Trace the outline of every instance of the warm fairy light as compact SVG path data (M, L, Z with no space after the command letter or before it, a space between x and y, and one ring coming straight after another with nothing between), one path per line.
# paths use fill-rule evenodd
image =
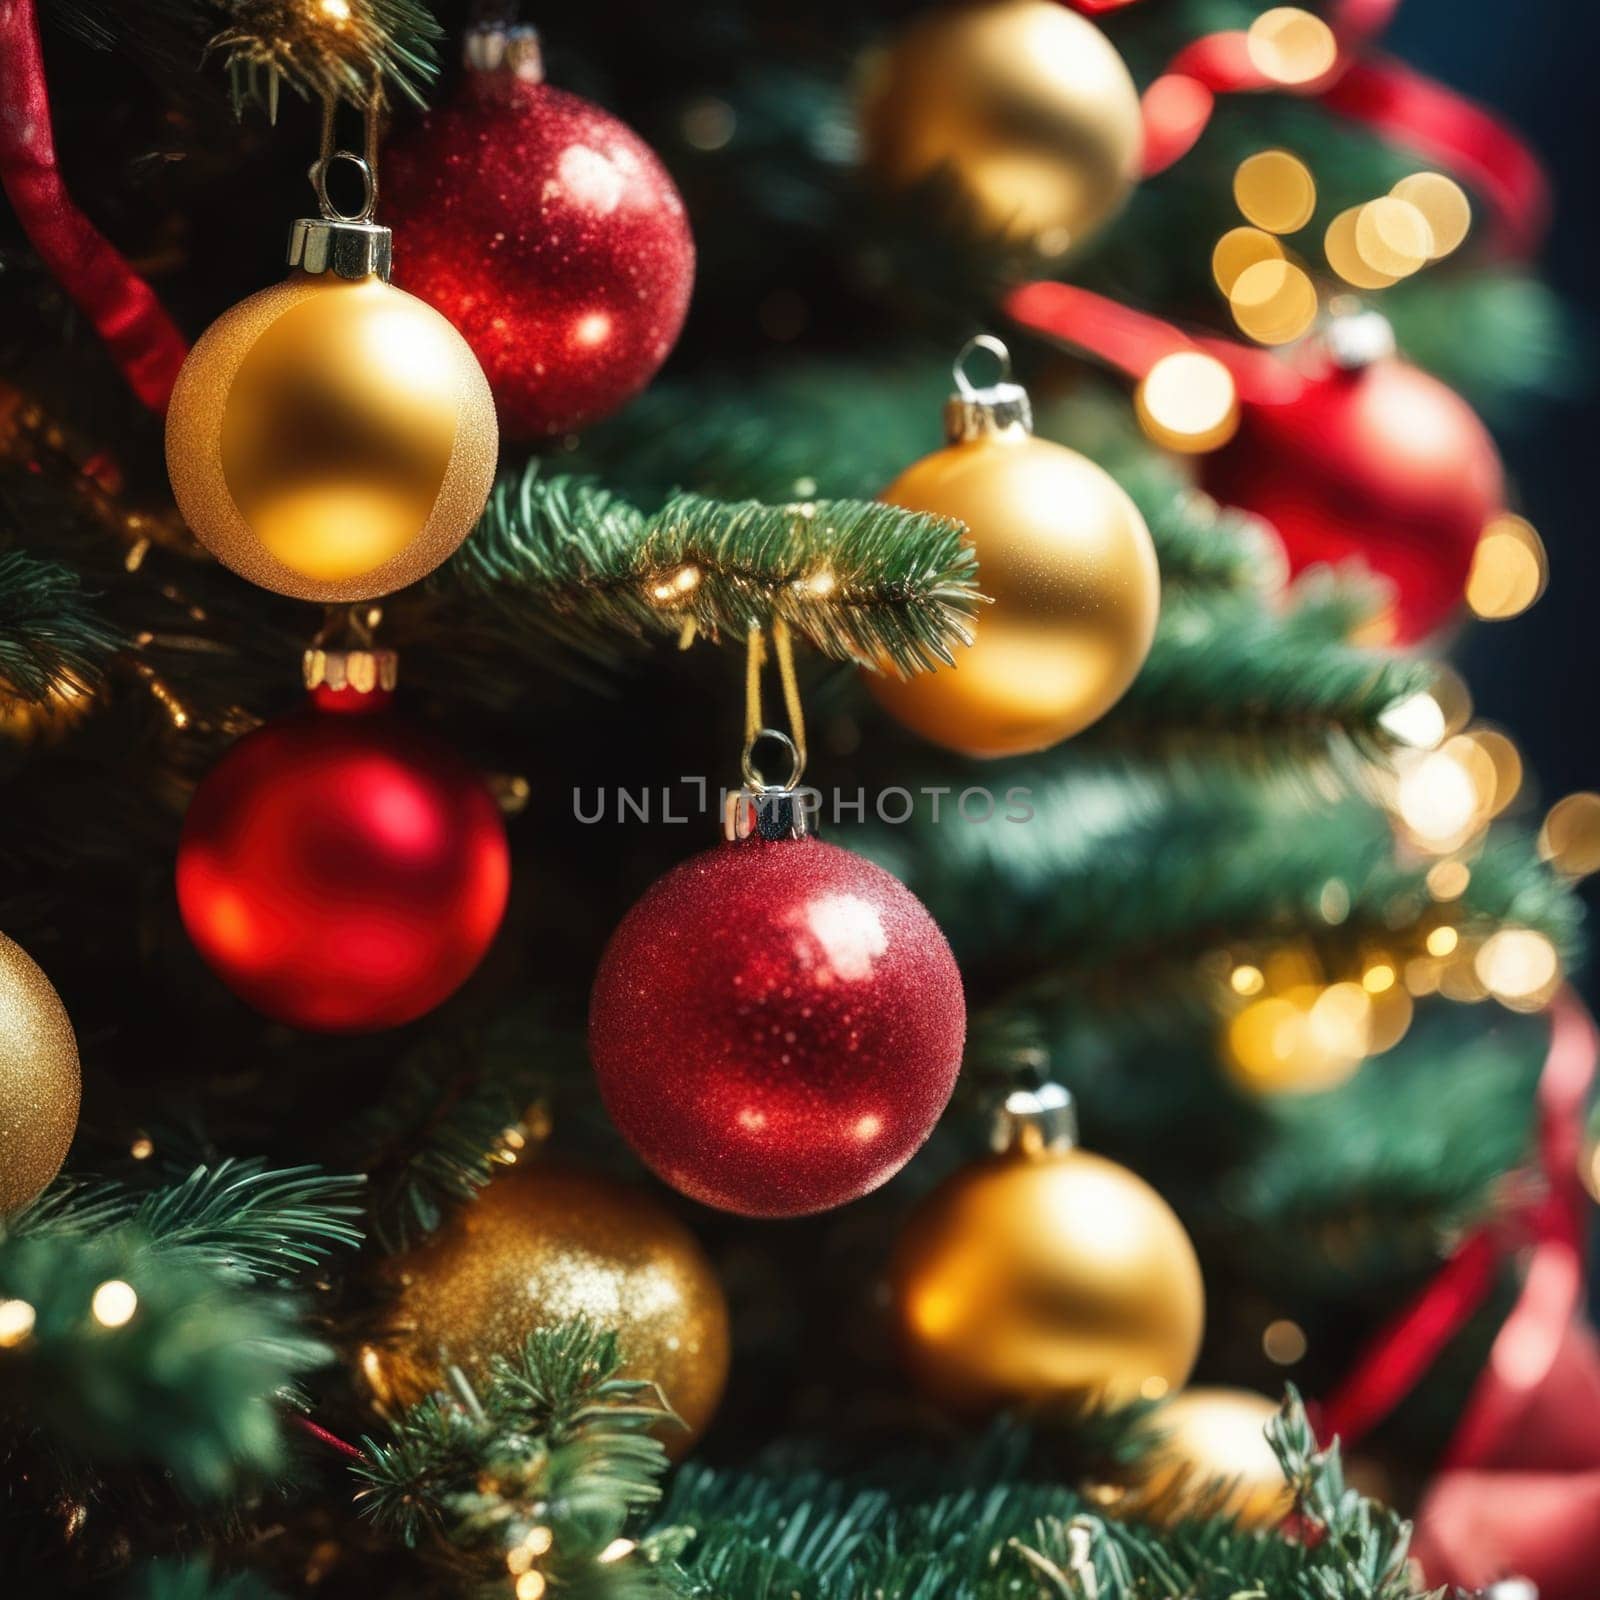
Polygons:
M1275 345L1289 343L1305 334L1315 322L1318 306L1315 285L1303 268L1286 261L1262 261L1240 273L1229 299L1231 313L1240 330L1260 344Z
M1318 909L1323 921L1332 926L1340 925L1348 918L1351 907L1351 898L1348 886L1341 878L1331 878L1324 883L1318 898Z
M1247 997L1259 994L1264 987L1265 982L1264 975L1258 967L1248 964L1240 964L1234 968L1230 976L1230 983L1235 993Z
M1332 1056L1349 1056L1359 1061L1370 1052L1373 999L1361 984L1346 981L1329 985L1312 1003L1308 1016L1308 1024L1315 1042Z
M1433 234L1426 217L1419 208L1407 201L1390 194L1371 201L1361 207L1355 222L1355 247L1362 262L1374 272L1398 279L1416 272L1431 259L1434 248Z
M1475 735L1455 735L1434 751L1405 753L1408 758L1397 760L1395 808L1414 845L1438 856L1453 853L1483 829L1497 810L1502 786L1509 783L1509 771L1503 776L1499 768L1504 754L1499 744Z
M1564 797L1548 813L1540 830L1538 845L1540 855L1559 871L1575 879L1600 870L1600 793L1582 792Z
M14 1348L28 1338L35 1324L36 1312L32 1304L19 1298L0 1301L0 1348Z
M1425 881L1429 893L1434 900L1444 902L1458 899L1466 890L1470 883L1471 873L1466 863L1455 859L1438 861L1428 871Z
M1402 179L1392 187L1390 194L1415 206L1427 221L1432 237L1433 247L1430 259L1438 260L1454 251L1465 240L1471 225L1471 206L1465 191L1450 178L1435 172L1421 172Z
M1266 78L1279 85L1292 86L1307 84L1327 74L1337 62L1338 48L1334 33L1325 21L1300 7L1275 7L1260 14L1250 26L1245 40L1250 63Z
M513 1576L519 1576L532 1568L534 1556L525 1546L519 1544L508 1551L505 1561L508 1572Z
M695 149L709 152L724 148L733 139L737 125L737 117L734 108L725 101L708 96L691 101L681 115L680 126L685 142Z
M1284 259L1284 247L1274 235L1254 227L1240 226L1222 235L1212 252L1212 270L1215 281L1224 295L1230 295L1240 274L1250 267L1264 261Z
M1416 957L1406 963L1404 974L1405 987L1409 995L1422 997L1436 993L1439 987L1440 964L1436 960L1425 957Z
M608 1564L622 1560L636 1549L636 1542L626 1537L619 1537L610 1542L599 1554L596 1558L599 1563Z
M1159 445L1184 453L1202 453L1216 449L1231 439L1239 424L1237 393L1232 375L1219 359L1196 350L1171 353L1158 360L1143 377L1135 393L1135 410L1145 434Z
M1245 1089L1258 1093L1311 1093L1333 1088L1353 1075L1367 1051L1366 1023L1372 1002L1358 984L1336 984L1325 990L1302 984L1283 994L1271 994L1255 1000L1230 1020L1225 1037L1225 1054L1232 1073Z
M554 1540L553 1530L544 1524L531 1529L522 1542L522 1546L536 1557L546 1554L552 1548Z
M1435 748L1444 738L1447 731L1444 709L1430 691L1421 691L1390 707L1379 718L1380 724L1393 738L1412 749L1427 750Z
M144 1135L140 1135L134 1139L130 1147L130 1155L134 1160L141 1161L147 1160L154 1152L154 1144L152 1139Z
M1362 986L1367 993L1374 996L1381 995L1393 988L1397 980L1397 975L1393 966L1386 961L1378 961L1367 967L1362 976Z
M1532 929L1506 928L1490 936L1478 950L1474 964L1476 973L1486 990L1497 999L1514 1008L1534 1009L1548 1000L1561 980L1559 957L1554 946L1546 936Z
M833 594L838 586L837 576L831 567L824 565L814 570L799 581L806 593L815 598L825 598Z
M1262 1335L1262 1348L1268 1359L1277 1365L1288 1366L1299 1362L1306 1354L1308 1343L1305 1333L1299 1325L1290 1319L1280 1318L1268 1324Z
M1488 812L1495 817L1505 811L1520 791L1523 780L1523 765L1521 757L1512 740L1505 734L1491 727L1478 726L1459 737L1469 742L1486 758L1492 771L1492 787L1488 800Z
M514 1592L517 1600L541 1600L547 1586L546 1580L540 1572L531 1570L520 1575L517 1579Z
M320 0L320 9L326 18L338 24L348 22L352 15L349 0Z
M1165 1397L1170 1387L1168 1380L1160 1375L1152 1375L1145 1378L1141 1383L1139 1392L1142 1399L1150 1402L1158 1401Z
M137 1311L138 1297L133 1287L123 1279L104 1280L95 1290L91 1300L91 1311L96 1321L106 1328L120 1328L129 1322Z
M678 599L694 590L699 584L702 576L699 568L691 563L681 567L676 571L653 583L649 592L655 600L664 603Z
M1459 942L1459 935L1454 927L1447 925L1439 925L1429 932L1425 940L1425 946L1430 955L1439 958L1446 957L1454 952Z
M1354 206L1337 215L1324 232L1324 253L1330 269L1352 287L1369 291L1388 288L1397 280L1394 276L1374 270L1363 258L1357 243L1356 230L1362 207Z
M1475 615L1486 620L1505 620L1522 614L1543 594L1548 578L1548 563L1544 546L1536 530L1523 518L1507 512L1489 521L1481 534L1466 585L1466 602Z
M1270 233L1285 234L1296 232L1310 221L1315 208L1316 188L1309 168L1289 151L1279 149L1263 151L1246 158L1235 171L1233 189L1236 204L1247 220Z

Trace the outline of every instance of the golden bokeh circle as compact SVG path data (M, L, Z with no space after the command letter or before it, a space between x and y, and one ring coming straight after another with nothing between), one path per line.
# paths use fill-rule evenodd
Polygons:
M1356 228L1363 207L1353 206L1336 216L1324 233L1324 251L1329 267L1342 279L1353 287L1365 290L1377 290L1387 288L1397 281L1395 276L1374 270L1363 258L1357 245Z
M1258 342L1269 345L1285 344L1304 335L1314 324L1319 306L1315 286L1305 269L1286 261L1266 260L1244 270L1236 281L1230 299L1230 310L1241 331Z
M1408 201L1390 194L1368 202L1358 210L1354 233L1355 247L1362 261L1373 271L1398 280L1415 272L1431 259L1434 248L1433 234L1424 212Z
M1548 559L1539 533L1522 517L1506 512L1486 524L1475 551L1466 586L1466 602L1475 615L1486 620L1506 620L1522 614L1542 596L1548 580Z
M1254 227L1240 225L1220 237L1212 253L1212 270L1215 281L1224 295L1230 295L1240 274L1250 267L1266 260L1283 260L1284 247L1275 235Z
M1202 453L1219 448L1231 439L1239 426L1238 396L1233 376L1219 359L1200 351L1179 351L1160 358L1140 381L1135 394L1135 412L1146 435L1158 444L1182 453Z
M1296 232L1310 221L1315 209L1316 187L1309 168L1288 150L1274 149L1260 152L1245 159L1236 170L1233 183L1234 201L1248 221L1270 233L1285 234Z
M1558 870L1572 877L1586 876L1600 870L1600 795L1593 792L1579 792L1565 797L1554 805L1546 816L1539 835L1539 850L1542 857Z
M1247 30L1246 47L1250 63L1265 77L1278 84L1296 86L1310 83L1328 73L1338 61L1338 44L1332 29L1323 19L1297 6L1276 6L1260 14Z
M1390 195L1414 205L1427 221L1432 237L1431 260L1438 260L1454 251L1465 241L1471 225L1471 204L1464 190L1451 179L1437 172L1421 172L1402 179L1391 188Z

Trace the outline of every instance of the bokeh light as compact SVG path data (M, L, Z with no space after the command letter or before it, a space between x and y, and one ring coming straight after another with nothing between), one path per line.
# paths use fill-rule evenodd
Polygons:
M1484 620L1505 620L1522 614L1542 596L1548 579L1548 564L1544 546L1536 530L1523 518L1507 512L1489 521L1481 534L1467 582L1466 602L1475 615Z
M1163 357L1154 364L1138 385L1135 397L1136 414L1146 435L1158 444L1184 453L1201 453L1218 448L1232 437L1239 424L1237 393L1232 375L1218 359L1199 351L1179 351Z
M1318 306L1315 286L1304 269L1286 261L1267 260L1250 267L1240 274L1230 296L1230 310L1241 331L1261 344L1274 345L1288 343L1306 333L1315 322Z
M1369 291L1389 288L1397 279L1393 276L1376 270L1364 260L1358 246L1356 232L1362 208L1356 205L1340 213L1329 225L1324 234L1324 251L1330 270L1353 287Z
M1257 17L1246 34L1246 48L1250 62L1262 76L1280 85L1293 86L1308 84L1328 73L1337 62L1338 48L1334 32L1324 20L1301 7L1273 7Z
M1485 989L1503 1004L1518 1010L1538 1010L1548 1002L1561 982L1562 973L1558 953L1549 938L1535 930L1524 928L1505 928L1491 935L1478 950L1474 966L1478 977Z
M1248 221L1273 234L1295 233L1310 221L1315 208L1316 187L1308 166L1287 150L1275 149L1259 152L1245 159L1236 170L1233 184L1235 203Z
M1435 172L1421 172L1400 180L1390 190L1391 195L1414 206L1425 218L1432 236L1431 260L1438 260L1456 250L1468 235L1471 222L1471 206L1465 191L1450 178Z
M1575 878L1585 876L1600 869L1600 793L1580 792L1562 798L1548 813L1541 828L1538 845L1541 856L1562 873Z
M1212 270L1215 281L1224 295L1230 295L1238 278L1246 269L1263 261L1284 259L1284 248L1277 236L1251 226L1239 226L1219 237L1212 255Z
M1360 208L1354 226L1355 248L1363 264L1374 272L1396 280L1416 272L1432 258L1434 247L1433 234L1426 217L1420 209L1408 201L1389 195L1370 201Z

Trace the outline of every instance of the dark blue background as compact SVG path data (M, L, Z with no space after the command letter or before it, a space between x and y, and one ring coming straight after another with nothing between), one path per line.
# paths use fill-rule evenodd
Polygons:
M1546 803L1576 789L1600 789L1600 721L1596 715L1595 681L1600 652L1595 513L1600 475L1600 403L1591 379L1574 398L1531 409L1521 427L1500 434L1522 509L1541 531L1551 558L1551 588L1531 612L1513 622L1469 628L1456 655L1472 684L1479 713L1511 731L1525 753ZM1532 141L1547 164L1556 193L1556 219L1543 264L1573 313L1587 375L1600 318L1600 229L1595 182L1600 156L1600 8L1590 0L1405 0L1384 41L1388 48L1417 67L1503 111Z

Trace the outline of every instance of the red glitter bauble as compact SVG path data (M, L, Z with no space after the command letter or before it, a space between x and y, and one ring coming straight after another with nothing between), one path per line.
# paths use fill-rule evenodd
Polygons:
M509 884L509 851L499 810L482 781L448 748L389 714L377 694L350 701L324 695L321 704L255 731L239 741L196 789L177 853L177 894L183 921L200 954L238 996L274 1019L317 1032L363 1032L408 1023L443 1001L471 974L491 942L504 912Z
M466 338L490 380L504 437L521 440L573 431L612 413L645 387L672 349L684 322L693 283L695 251L681 196L657 156L637 134L597 105L540 82L526 80L505 64L491 70L468 70L458 101L430 114L385 156L384 219L396 228L395 281L442 312Z
M669 872L626 914L602 957L590 1004L589 1041L603 1099L616 1125L651 1169L678 1190L702 1202L744 1215L774 1217L819 1212L868 1193L900 1169L927 1137L953 1091L966 1031L961 979L947 942L921 902L891 874L844 849L812 839L769 841L754 838L709 849Z
M1205 461L1202 481L1216 499L1260 515L1276 526L1294 573L1316 564L1358 561L1393 584L1392 637L1396 643L1416 642L1440 627L1459 606L1482 527L1504 507L1504 474L1494 442L1470 406L1443 383L1397 357L1387 356L1349 371L1328 363L1309 374L1303 391L1283 403L1247 403L1236 438Z

